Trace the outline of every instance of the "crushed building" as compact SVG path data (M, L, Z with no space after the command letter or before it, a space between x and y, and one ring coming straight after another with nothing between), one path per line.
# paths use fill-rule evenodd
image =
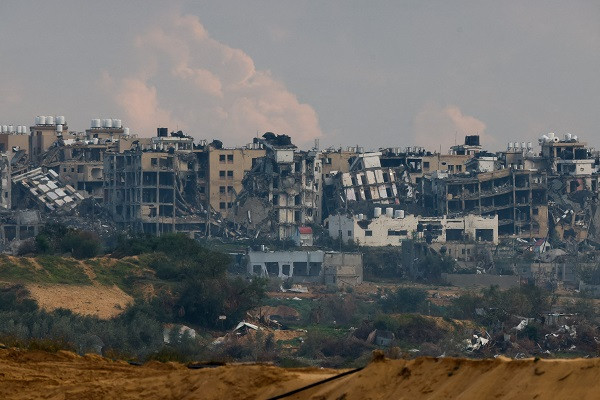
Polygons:
M276 135L267 133L261 138L254 139L256 143L260 143L266 151L265 156L256 159L254 167L245 176L242 189L235 201L235 209L229 220L252 236L267 235L280 239L289 239L294 235L298 225L320 224L322 216L322 186L321 182L322 172L321 161L316 150L306 151L298 151L287 135Z
M384 214L381 208L376 207L371 218L364 214L353 215L341 214L330 216L326 222L330 237L347 242L354 242L359 245L368 246L401 246L403 241L413 239L431 243L462 242L468 241L498 244L498 216L489 217L471 214L456 218L442 217L426 217L418 215L405 214L404 210L396 210L387 207Z

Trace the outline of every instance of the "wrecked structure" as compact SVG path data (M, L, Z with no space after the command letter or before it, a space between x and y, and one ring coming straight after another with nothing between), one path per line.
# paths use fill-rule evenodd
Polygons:
M473 174L460 174L450 175L437 172L423 179L422 200L422 206L431 209L437 215L447 215L452 218L469 214L498 217L499 235L515 235L523 237L545 237L548 233L548 214L547 175L543 172L527 170L501 169L496 171Z
M63 185L58 179L58 175L52 169L45 172L39 167L28 172L13 177L12 182L15 186L13 192L13 197L20 200L15 202L21 208L34 208L35 203L40 211L51 212L58 212L67 213L74 209L85 197L69 185ZM28 200L33 200L34 204L28 203Z
M363 277L363 267L362 254L358 253L326 252L319 250L311 250L307 251L249 251L247 257L247 272L249 276L275 277L282 279L289 279L293 282L303 282L322 283L339 286L354 286L362 283Z
M498 244L498 216L489 217L470 214L458 218L438 217L427 217L416 215L405 214L404 210L396 210L386 207L384 215L381 208L375 207L372 218L368 218L365 214L352 215L340 214L330 216L326 222L330 237L347 242L354 242L360 245L369 246L401 246L403 241L411 239L432 243L461 242L468 241L483 242L491 244Z
M321 161L316 150L299 152L288 136L268 133L260 139L255 139L255 143L261 144L266 151L265 156L256 159L254 167L245 176L241 193L236 198L235 211L230 220L254 237L260 234L270 235L279 239L288 239L295 235L296 226L321 222L322 187L321 180L322 172Z
M135 231L156 235L169 232L182 232L197 233L204 232L206 228L206 213L196 201L195 187L196 157L191 148L176 150L160 141L153 142L151 149L144 149L140 146L121 153L111 152L106 154L104 161L104 202L118 226L122 229L131 229ZM190 146L194 140L188 137L185 141ZM181 141L176 141L178 148Z

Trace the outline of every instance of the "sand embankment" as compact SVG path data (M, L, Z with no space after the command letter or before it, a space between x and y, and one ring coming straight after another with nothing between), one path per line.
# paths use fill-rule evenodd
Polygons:
M194 370L178 364L150 363L144 366L134 366L93 356L80 357L68 352L51 353L1 349L0 354L0 397L4 399L48 398L53 399L75 398L96 399L266 399L333 376L341 371L317 369L285 369L262 365L234 365ZM559 360L509 360L502 358L487 360L443 359L421 358L414 360L386 360L372 363L361 371L310 389L289 398L294 399L489 399L595 399L599 397L600 359Z

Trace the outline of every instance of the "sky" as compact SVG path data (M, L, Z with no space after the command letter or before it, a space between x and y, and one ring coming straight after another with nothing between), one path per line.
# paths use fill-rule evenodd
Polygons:
M600 149L600 1L483 1L326 1L182 1L26 1L4 0L0 2L0 124L31 125L36 115L65 115L71 130L84 131L92 118L120 118L131 131L143 137L155 135L158 125L185 132L197 139L219 139L227 146L243 145L267 131L289 135L300 148L310 148L318 138L321 148L357 145L367 148L421 146L446 153L449 146L463 141L465 135L480 134L483 146L490 151L503 150L510 141L536 142L541 135L550 132L562 135L568 132Z

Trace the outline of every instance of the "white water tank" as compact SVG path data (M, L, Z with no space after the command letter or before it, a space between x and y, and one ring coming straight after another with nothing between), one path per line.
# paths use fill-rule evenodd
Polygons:
M123 128L124 133L123 131L123 133L125 136L129 136L130 134L130 129L127 127Z
M555 133L553 132L551 132L547 134L548 137L550 141L554 141Z
M514 144L513 142L509 142L508 145L508 147L507 147L509 151L513 149L514 145Z
M527 148L528 150L532 150L533 148L532 142L528 142L527 144Z
M3 133L7 133L8 131L8 126L6 125L2 125L1 128L1 132Z
M122 121L119 119L113 119L112 122L112 127L115 128L121 128L122 126Z
M63 131L63 125L56 125L56 132L58 133L62 133Z
M405 210L399 210L399 217L400 219L404 219L405 217Z
M361 221L362 221L364 217L363 214L358 214L357 217L358 220Z
M389 207L387 208L386 209L386 216L391 218L393 217L394 209L390 207Z
M112 128L112 119L103 119L102 123L102 127L105 128Z
M91 127L94 128L101 128L102 124L101 123L101 119L92 119L91 122Z
M63 125L66 123L66 120L64 116L57 116L56 118L56 122L57 126L58 124Z
M577 142L578 140L578 136L576 135L574 135L573 134L572 139Z
M45 125L46 123L46 117L44 116L40 116L38 117L39 119L39 123L37 124L41 125Z
M9 125L8 127L9 133L14 133L15 131L15 126L13 125Z
M52 116L47 116L46 119L46 124L49 125L54 125L55 121L54 123L54 117Z
M381 216L382 210L380 207L375 207L374 210L374 217L377 218Z

